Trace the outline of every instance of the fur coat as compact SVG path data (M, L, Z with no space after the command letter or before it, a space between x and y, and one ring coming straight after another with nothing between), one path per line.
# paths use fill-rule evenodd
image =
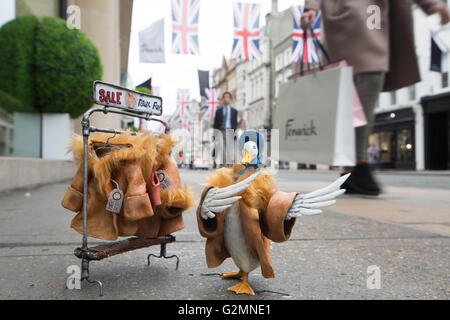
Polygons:
M148 133L141 133L135 136L125 133L110 139L112 145L120 147L120 150L100 148L111 135L103 133L95 133L90 136L88 144L88 208L87 231L88 236L108 240L114 240L121 236L137 236L145 238L150 238L169 234L184 228L182 213L193 205L194 195L187 185L182 188L177 165L170 155L171 150L176 141L169 135L155 135ZM62 207L78 213L72 220L71 227L83 234L83 140L81 136L76 136L69 147L78 161L79 167L62 201ZM158 162L156 170L165 170L172 182L172 187L165 190L160 190L161 205L155 206L151 203L147 188L147 183L151 177L154 161ZM106 207L110 193L115 187L111 179L117 182L124 195L122 206L118 214L107 211Z
M242 223L246 239L250 249L260 262L262 274L265 278L274 278L274 272L270 256L270 241L279 242L288 241L296 219L285 220L288 211L297 193L288 193L277 190L274 179L270 173L264 172L251 182L248 188L239 194L243 197L239 201ZM197 211L197 220L200 233L203 237L207 238L205 250L207 264L209 268L218 267L224 260L230 256L225 246L224 237L224 224L226 211L215 214L215 218L205 220L201 218L200 209L207 191L214 187L222 188L238 182L246 178L254 172L246 172L239 177L238 173L245 168L241 165L236 165L232 168L221 168L209 177L209 184L203 191Z

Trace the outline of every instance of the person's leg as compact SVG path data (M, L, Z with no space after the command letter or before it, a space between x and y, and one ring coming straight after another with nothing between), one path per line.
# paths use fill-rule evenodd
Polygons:
M223 142L222 147L223 145L222 152L222 163L221 167L226 167L227 163L227 147L226 138L227 136L226 129L221 129Z
M357 163L363 162L367 162L368 139L371 132L374 119L375 118L374 111L379 95L383 88L385 77L385 72L378 72L376 73L366 73L355 75L355 85L359 95L368 123L366 126L356 128L356 149Z
M224 133L224 145L225 143L224 152L224 166L229 168L233 166L236 162L235 153L235 131L232 129L227 129L223 131Z
M356 156L356 163L367 163L367 157L368 139L371 132L374 119L374 110L380 93L384 85L385 73L383 72L376 72L372 73L362 73L354 76L355 85L365 114L367 119L367 125L355 128ZM343 171L346 173L351 171L353 167L345 167Z
M346 181L345 187L348 193L354 193L378 195L381 190L371 174L370 169L367 163L367 153L369 136L372 130L372 127L375 116L374 111L379 95L383 88L385 76L385 72L376 72L374 73L364 73L355 75L354 79L356 88L367 119L367 125L355 129L356 157L356 167L347 167L343 169L343 173L352 172L352 176Z

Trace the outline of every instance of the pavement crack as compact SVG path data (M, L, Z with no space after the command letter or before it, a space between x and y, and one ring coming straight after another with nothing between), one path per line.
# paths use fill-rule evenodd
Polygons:
M445 239L450 237L439 235L429 235L431 236L409 237L363 237L321 238L292 238L287 241L291 241L333 241L348 241L379 240L415 240L438 239ZM80 247L82 242L39 242L35 243L19 242L13 243L0 243L0 248L11 248L42 247L73 246ZM174 243L202 243L206 241L202 239L203 240L178 240ZM103 245L111 242L94 241L96 242L89 242L89 246L98 245Z
M63 253L59 254L33 254L15 255L0 255L0 259L3 258L13 258L30 257L42 257L61 256L73 256L73 253L68 253L64 254Z
M43 247L62 246L81 246L81 242L41 242L33 243L17 242L15 243L0 243L0 248L10 248L31 247ZM89 242L90 245L97 245L104 244L107 242Z

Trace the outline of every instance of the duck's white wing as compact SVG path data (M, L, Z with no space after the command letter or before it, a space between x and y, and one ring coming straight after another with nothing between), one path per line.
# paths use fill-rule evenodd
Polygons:
M286 219L287 220L305 215L314 215L322 213L321 208L329 206L335 204L336 202L335 198L341 195L345 192L345 189L340 189L341 185L347 180L351 173L349 173L339 178L331 184L324 188L303 195L299 193L295 198L287 214Z
M258 171L245 179L237 183L224 188L211 188L206 194L203 200L201 208L200 214L203 219L214 218L216 213L221 212L227 209L233 205L233 203L237 201L243 197L235 195L245 190L249 186L250 182L254 180L262 171Z

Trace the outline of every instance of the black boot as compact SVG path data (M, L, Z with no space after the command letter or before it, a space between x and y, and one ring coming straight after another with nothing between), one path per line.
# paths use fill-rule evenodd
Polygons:
M379 195L381 191L369 168L368 164L364 163L360 164L357 164L352 171L350 176L342 186L343 189L346 189L346 193L351 194L356 194L371 195L375 196Z

